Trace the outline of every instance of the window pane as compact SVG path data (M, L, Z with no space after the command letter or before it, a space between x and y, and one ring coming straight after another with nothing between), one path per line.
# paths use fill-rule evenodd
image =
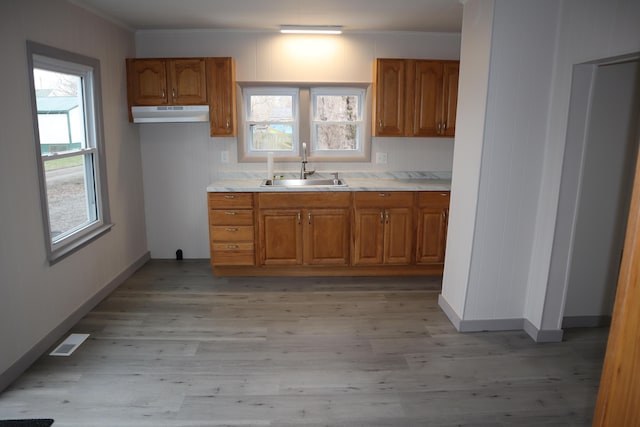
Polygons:
M358 127L354 124L319 124L316 126L317 132L316 136L317 150L358 150Z
M286 95L281 96L265 95L252 95L250 108L249 119L252 121L264 122L281 121L289 121L293 120L293 97Z
M285 124L257 125L255 124L250 126L251 136L251 149L257 151L261 150L270 151L291 151L293 147L293 126Z
M97 218L95 195L92 183L87 183L85 177L85 161L92 162L92 154L61 158L44 162L51 237L54 242L74 231L93 222Z
M82 80L80 76L34 68L34 80L36 95L36 100L41 153L48 153L62 152L86 147L85 128L83 106Z
M358 105L358 96L352 95L318 95L316 98L315 119L322 121L357 121L359 116Z

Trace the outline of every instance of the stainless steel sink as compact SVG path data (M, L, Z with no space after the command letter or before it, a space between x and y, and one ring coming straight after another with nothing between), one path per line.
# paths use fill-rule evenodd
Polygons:
M344 180L339 178L340 179L274 179L276 180L268 179L262 180L261 186L278 187L311 187L315 186L336 187L347 187L348 185Z

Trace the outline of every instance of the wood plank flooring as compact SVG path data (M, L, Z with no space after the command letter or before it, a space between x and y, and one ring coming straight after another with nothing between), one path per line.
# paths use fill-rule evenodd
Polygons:
M440 278L213 278L207 261L150 261L71 330L92 335L71 357L44 356L0 396L0 418L55 418L55 426L256 426L309 427L332 426L374 427L389 426L588 426L592 417L608 330L604 328L567 330L563 343L536 344L523 332L458 334L437 306Z

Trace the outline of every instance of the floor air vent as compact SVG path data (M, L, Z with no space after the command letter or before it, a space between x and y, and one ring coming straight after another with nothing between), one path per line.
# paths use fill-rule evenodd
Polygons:
M89 336L89 334L71 334L61 343L48 355L52 356L70 356Z

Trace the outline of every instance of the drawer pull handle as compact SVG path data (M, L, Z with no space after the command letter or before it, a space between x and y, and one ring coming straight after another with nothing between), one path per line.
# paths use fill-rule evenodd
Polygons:
M378 197L390 197L390 194L388 193L378 193Z
M226 228L225 231L230 232L236 232L239 230L236 228Z
M447 197L448 195L448 193L441 193L439 194L443 197Z
M225 195L224 198L227 199L234 199L237 197L234 195Z
M383 224L384 222L384 211L380 211L380 223Z
M236 245L227 245L227 249L236 249L240 246Z
M297 223L300 224L301 224L301 214L299 211L297 214Z
M229 215L234 216L232 215L237 215L237 212L229 211L228 211L224 213L226 214L224 215Z
M309 224L313 223L311 221L311 217L312 219L311 213L308 213L308 224Z

